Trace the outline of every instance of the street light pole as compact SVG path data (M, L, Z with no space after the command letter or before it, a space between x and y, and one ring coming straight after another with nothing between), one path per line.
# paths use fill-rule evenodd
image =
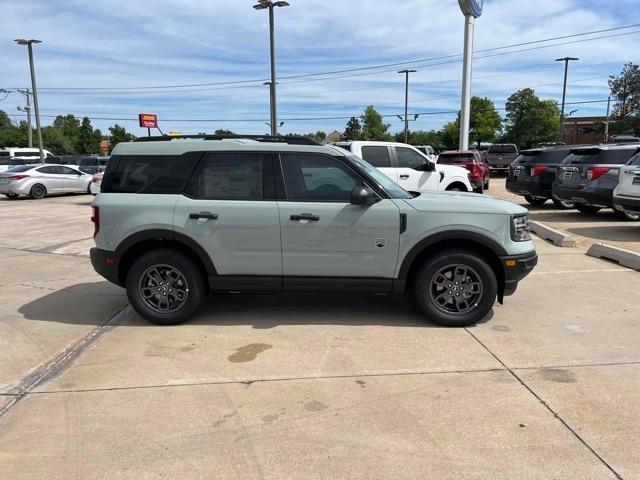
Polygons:
M564 58L559 58L554 61L562 61L565 63L564 72L563 92L562 96L561 113L561 137L564 130L563 124L564 122L564 117L565 105L566 93L568 70L568 65L570 61L576 61L580 58L572 57L562 57Z
M28 48L28 52L30 68L32 88L36 121L36 126L38 138L38 143L40 159L40 163L44 163L44 157L42 135L39 110L37 92L35 72L32 45L35 43L43 43L39 40L33 39L25 40L27 39L16 39L15 42L20 45L26 45Z
M611 95L608 96L607 105L607 109L605 126L604 141L608 143L609 135L609 125L610 111L610 107Z
M274 8L289 6L288 2L284 1L258 0L258 3L252 7L257 10L268 9L269 13L270 50L271 75L270 88L270 113L271 135L277 136L277 117L276 84L275 51L274 18Z
M398 73L405 73L405 99L404 122L404 137L405 143L408 143L408 91L409 77L409 73L413 73L417 71L415 70L403 69L405 70L398 71Z

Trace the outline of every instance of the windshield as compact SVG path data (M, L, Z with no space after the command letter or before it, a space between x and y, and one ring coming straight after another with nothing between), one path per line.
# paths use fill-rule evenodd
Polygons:
M489 146L488 153L496 153L498 154L503 153L517 153L517 149L515 145L494 145L490 147Z
M469 153L465 154L464 153L458 154L446 154L442 153L438 158L438 163L443 164L464 164L473 161L473 154Z
M33 166L35 165L21 165L17 166L14 166L9 168L6 172L24 172L30 170L35 167Z
M398 185L377 169L365 161L358 157L353 155L347 157L354 162L360 167L381 187L388 192L392 199L409 199L414 198L413 196Z

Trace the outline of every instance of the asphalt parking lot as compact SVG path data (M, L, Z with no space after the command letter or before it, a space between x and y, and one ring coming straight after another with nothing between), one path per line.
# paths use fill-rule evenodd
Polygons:
M39 201L0 199L0 259L2 296L0 324L0 479L209 478L442 478L640 479L640 273L584 254L589 242L606 240L640 252L640 225L556 210L551 205L532 208L532 215L559 228L566 225L580 239L577 248L559 248L536 238L540 260L537 269L482 323L466 329L447 329L425 323L407 299L397 296L219 295L189 324L164 328L148 324L131 311L123 291L94 274L88 256L92 233L88 195L51 198ZM503 179L492 179L490 194L505 198Z

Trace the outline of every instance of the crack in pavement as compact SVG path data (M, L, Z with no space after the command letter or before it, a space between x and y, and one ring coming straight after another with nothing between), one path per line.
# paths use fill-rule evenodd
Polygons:
M619 480L624 480L622 476L598 453L595 450L576 430L569 425L567 421L562 418L559 413L554 410L548 402L547 402L530 387L513 369L509 367L490 349L466 327L464 329L467 333L502 365L516 380L540 402L555 418L559 420L566 429L573 434L576 439L581 443Z
M90 345L101 335L106 331L120 324L131 310L131 307L127 304L85 336L80 339L47 362L43 363L27 376L21 380L16 392L9 392L14 395L13 400L0 409L0 418L13 407L34 388L57 375L74 360Z

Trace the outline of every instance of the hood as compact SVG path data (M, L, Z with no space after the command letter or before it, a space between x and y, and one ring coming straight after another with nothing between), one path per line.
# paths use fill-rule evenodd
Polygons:
M489 197L485 195L465 192L430 192L422 194L416 198L403 200L408 204L417 210L425 212L466 213L513 215L529 213L527 209L514 203Z

